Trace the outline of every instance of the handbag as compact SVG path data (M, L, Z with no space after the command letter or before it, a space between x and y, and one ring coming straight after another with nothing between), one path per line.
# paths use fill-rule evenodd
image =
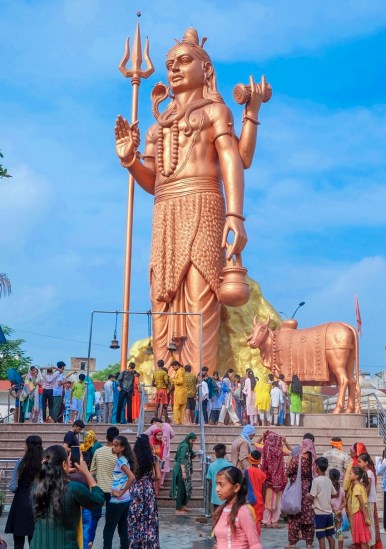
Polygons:
M301 512L302 495L301 474L301 455L299 455L298 469L297 474L296 480L291 484L290 479L288 482L284 490L281 502L281 511L283 515L295 515Z

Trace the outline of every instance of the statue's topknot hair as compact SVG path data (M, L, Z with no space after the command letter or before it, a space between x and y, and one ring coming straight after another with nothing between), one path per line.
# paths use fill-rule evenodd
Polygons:
M202 48L207 39L206 37L203 38L201 44L199 43L199 39L197 31L193 27L189 27L185 32L183 38L182 43L188 44L194 46L198 46Z
M185 31L182 42L185 43L197 46L199 45L199 40L197 31L192 26Z

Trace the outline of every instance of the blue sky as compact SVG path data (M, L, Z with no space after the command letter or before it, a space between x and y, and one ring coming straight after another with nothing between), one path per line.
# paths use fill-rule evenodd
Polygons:
M360 341L361 369L374 372L385 368L386 256L386 88L383 53L386 49L386 13L383 0L309 1L296 0L221 2L90 0L0 0L0 146L13 179L0 181L0 229L2 237L0 271L8 273L13 285L13 295L0 301L0 323L14 327L16 336L26 339L25 349L38 365L86 355L90 315L92 309L122 309L122 300L127 178L115 156L113 128L117 114L130 114L131 84L117 70L126 37L134 35L138 9L143 39L148 34L156 73L141 85L139 118L142 135L151 123L150 94L153 85L164 77L165 54L188 25L194 25L208 40L206 47L216 67L219 89L234 112L236 130L240 129L242 109L231 99L234 84L265 74L273 87L273 99L261 109L258 145L253 166L246 173L245 211L249 241L243 257L250 275L261 284L264 296L278 310L291 314L301 300L306 302L297 315L301 327L338 319L355 325L354 294L358 293L364 330ZM152 198L136 188L131 310L149 310L148 265L150 246ZM94 324L93 353L100 369L120 358L108 348L114 329L114 318L100 315ZM130 342L147 336L146 319L134 318L131 323Z

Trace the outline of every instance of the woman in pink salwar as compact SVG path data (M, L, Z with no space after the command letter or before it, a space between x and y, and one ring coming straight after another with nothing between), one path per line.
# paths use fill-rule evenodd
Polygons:
M153 432L159 429L162 429L163 435L163 455L162 459L164 463L161 470L161 474L160 485L163 486L165 478L167 472L170 472L170 456L171 440L174 436L175 433L169 423L163 422L158 418L154 417L151 421L151 426L144 433L149 436L149 437L153 435Z
M247 488L247 481L240 469L229 466L219 471L216 478L216 491L219 498L226 502L218 507L213 516L213 532L216 538L216 544L215 549L262 549L256 526L256 520L252 506L246 504Z

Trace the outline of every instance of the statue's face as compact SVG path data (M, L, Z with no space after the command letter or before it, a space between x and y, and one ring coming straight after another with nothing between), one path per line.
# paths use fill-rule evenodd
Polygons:
M179 93L192 90L199 88L203 88L205 76L201 61L195 56L193 50L187 45L181 44L171 50L168 55L166 63L167 75L169 86L173 93Z

